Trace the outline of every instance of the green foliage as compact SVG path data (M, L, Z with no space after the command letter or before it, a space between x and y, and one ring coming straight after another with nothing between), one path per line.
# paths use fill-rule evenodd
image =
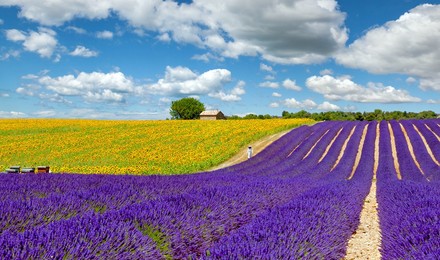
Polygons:
M200 113L204 111L205 107L203 103L202 103L198 100L197 99L188 97L189 98L183 98L179 100L175 101L172 101L171 107L170 110L170 114L172 117L172 119L197 119L200 117Z
M334 120L349 121L359 120L357 121L388 120L413 119L431 119L437 117L436 113L432 111L424 111L417 113L412 112L400 111L385 112L379 109L376 109L372 112L352 112L332 111L316 113L310 113L304 110L294 113L290 113L287 111L282 111L282 118L310 118L317 121L330 121Z
M252 114L248 114L243 117L241 117L237 115L233 115L227 118L228 120L232 120L253 119L275 119L279 118L279 117L267 114L258 114L260 115Z
M148 236L155 242L157 247L165 258L166 259L172 259L172 257L170 253L169 244L168 240L164 233L162 233L159 229L145 224L141 225L138 224L138 230L141 231L143 235L147 235Z

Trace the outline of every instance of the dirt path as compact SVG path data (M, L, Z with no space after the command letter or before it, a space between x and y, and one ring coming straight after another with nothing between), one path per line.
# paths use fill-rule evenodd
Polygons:
M396 144L393 130L390 123L388 121L388 127L390 134L390 138L392 151L392 155L396 172L397 173L397 177L400 181L402 179L400 169L400 167L397 156Z
M434 134L439 142L440 142L440 138L426 123L425 125L427 128L428 129Z
M379 250L381 242L379 220L377 211L376 188L376 180L373 180L370 191L365 200L360 218L360 223L356 231L348 242L347 253L345 259L349 260L362 259L378 260L382 258Z
M382 258L379 250L381 242L379 219L377 209L378 205L376 197L376 176L379 160L379 144L380 132L378 123L376 130L375 150L374 155L373 180L370 191L365 200L361 213L359 226L348 242L347 251L345 259L351 260L358 259L365 259L378 260ZM363 139L365 139L366 131L364 128ZM363 147L363 144L359 145ZM358 155L360 156L358 149ZM360 162L356 160L358 164Z
M321 140L330 130L327 130L315 143L309 150L307 154L302 158L302 160L306 159L312 152L316 146Z
M354 126L349 135L345 141L341 149L338 157L335 163L331 169L330 171L333 171L339 163L345 152L346 147L354 132L356 128L356 126Z
M342 131L343 129L343 127L341 127L341 128L337 133L335 137L334 137L326 148L326 149L322 155L318 162L319 163L323 160L331 148L333 144Z
M379 154L380 134L380 125L381 124L377 123L376 128L376 137L375 142L374 159L373 177L373 180L376 180L377 176L377 172L379 163Z
M413 146L410 140L405 128L404 127L401 123L399 123L400 127L401 128L407 143L408 148L412 158L417 167L424 176L425 176L425 174L420 165L418 161L414 152Z
M363 130L362 136L359 144L358 149L356 156L354 165L353 165L351 173L349 177L348 176L348 180L352 179L357 168L359 164L362 154L362 150L364 146L365 139L368 128L368 124L367 126L366 124Z
M433 161L439 166L440 166L440 162L436 159L433 152L432 151L425 138L419 130L414 124L413 126L416 131L417 131L423 142L426 148L428 153Z
M256 155L269 145L284 135L292 130L293 129L291 129L279 133L268 136L253 143L249 144L249 146L252 146L253 154L254 157ZM247 147L244 147L234 156L230 159L223 163L208 170L209 171L211 171L231 166L242 162L248 159L247 156Z

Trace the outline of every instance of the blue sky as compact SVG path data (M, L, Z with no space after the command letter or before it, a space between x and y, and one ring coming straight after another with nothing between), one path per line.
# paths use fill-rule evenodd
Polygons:
M95 1L77 0L34 1L30 0L0 0L0 117L132 119L168 119L171 101L190 96L197 98L209 109L220 109L227 115L265 114L280 115L284 110L294 112L304 109L311 112L338 110L347 111L399 110L416 112L430 109L440 114L440 1L390 0L381 1L323 0L223 0L166 1L108 0Z

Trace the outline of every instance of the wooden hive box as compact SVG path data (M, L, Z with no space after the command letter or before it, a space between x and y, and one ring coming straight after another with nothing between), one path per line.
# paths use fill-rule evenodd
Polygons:
M10 173L20 173L21 169L21 167L19 166L10 166L10 168L5 170L7 171L5 172Z
M35 173L35 168L27 167L29 168L23 168L21 171L21 173Z
M49 173L49 171L50 167L48 166L38 166L37 168L37 172L40 173Z

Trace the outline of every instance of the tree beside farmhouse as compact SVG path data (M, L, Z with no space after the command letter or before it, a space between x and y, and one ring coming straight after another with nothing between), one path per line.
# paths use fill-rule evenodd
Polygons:
M176 101L172 101L170 110L170 114L173 120L174 119L197 119L200 117L200 113L202 113L205 109L205 107L203 103L196 99L195 98L187 97Z

